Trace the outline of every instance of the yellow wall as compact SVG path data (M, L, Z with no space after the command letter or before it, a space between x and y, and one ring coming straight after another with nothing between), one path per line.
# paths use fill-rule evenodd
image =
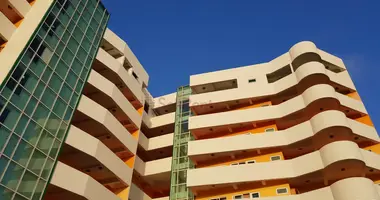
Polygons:
M288 194L283 194L280 196L289 195L291 194L291 190L290 189L289 184L281 184L283 185L279 185L264 187L246 190L240 190L242 191L237 190L236 192L228 193L223 192L223 190L220 191L220 194L216 195L202 196L198 196L197 195L196 200L209 200L213 198L225 197L229 200L234 199L232 198L236 195L239 195L247 193L259 192L260 193L260 197L269 197L278 196L276 192L276 189L279 188L287 188L288 190Z
M229 157L228 158L230 159L222 160L216 160L212 162L212 161L208 163L200 164L197 165L197 168L211 167L220 166L225 166L230 165L233 163L244 162L252 160L254 160L258 163L259 162L270 162L271 160L270 161L271 156L275 156L280 155L282 161L283 159L284 161L284 157L282 152L278 152L274 153L266 154L264 155L254 156L238 159L233 159Z
M369 116L370 115L368 115L355 119L357 121L373 127L374 126L372 121Z

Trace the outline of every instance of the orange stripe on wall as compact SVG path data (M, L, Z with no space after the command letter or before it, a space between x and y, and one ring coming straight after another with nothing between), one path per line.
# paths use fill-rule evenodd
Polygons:
M369 116L370 115L367 115L356 119L355 120L364 124L374 127L373 123Z
M361 101L361 99L358 93L357 92L353 92L346 95L357 100Z
M210 161L207 163L198 164L197 167L198 168L212 167L221 166L226 166L230 165L234 163L245 162L249 161L253 161L253 160L258 163L263 162L270 162L272 156L280 156L282 161L283 159L284 161L284 157L282 152L274 152L276 153L264 154L266 155L253 156L237 159L232 159L229 157L224 158L226 159L222 159L211 161Z
M377 145L373 145L368 147L363 148L366 150L370 150L375 153L380 154L380 144L375 144Z
M218 190L220 191L215 191L213 195L203 195L199 196L199 194L196 198L196 200L208 200L216 198L225 197L229 200L235 199L234 198L234 196L239 195L247 194L251 195L251 193L259 192L260 194L260 198L265 197L269 197L280 196L276 191L280 188L285 188L289 191L288 192L287 194L281 194L281 196L288 195L292 194L291 193L291 192L289 184L280 184L282 185L277 185L264 187L237 191L231 192L227 192L223 189Z

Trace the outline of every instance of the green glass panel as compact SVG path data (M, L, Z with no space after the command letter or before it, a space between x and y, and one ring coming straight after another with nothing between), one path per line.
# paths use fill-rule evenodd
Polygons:
M26 127L29 120L29 118L25 115L24 114L22 115L21 116L16 126L15 131L18 135L22 135L24 130L25 130Z
M10 190L9 190L4 187L0 185L0 196L3 198L5 199L3 200L12 199L12 197L14 193Z
M30 161L28 165L28 169L35 173L39 175L45 162L46 158L47 158L45 154L44 154L40 151L36 149L35 149L33 153Z
M13 162L10 162L1 181L1 183L11 189L15 190L19 181L21 178L24 168L23 168L19 165Z
M38 149L45 153L46 154L48 154L51 146L52 146L54 139L52 135L46 130L43 130L37 145Z
M13 157L11 158L19 164L23 166L25 166L26 165L31 154L33 150L33 146L32 146L26 142L22 140L20 140L20 142Z
M30 121L25 131L23 136L22 137L27 141L33 145L35 145L38 139L38 135L39 136L42 129L42 127L38 125L38 124L33 121Z
M31 173L27 171L26 171L22 179L18 188L18 192L23 195L29 198L32 196L35 185L36 187L38 177Z
M11 134L9 130L4 127L3 128L0 124L0 149L2 149L6 143L7 140L10 135ZM0 171L1 173L1 169Z
M33 196L32 200L39 200L41 199L41 195L43 194L44 189L46 185L46 181L45 181L41 179L39 179L36 187L35 192Z

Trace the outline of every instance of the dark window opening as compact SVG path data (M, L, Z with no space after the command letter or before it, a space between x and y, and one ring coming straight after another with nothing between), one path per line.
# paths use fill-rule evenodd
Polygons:
M150 108L148 103L146 102L145 102L144 106L144 110L147 114L149 112L149 108Z
M277 81L291 74L292 72L290 66L291 65L287 65L287 66L281 68L269 74L267 74L268 83L272 83Z
M256 79L249 79L248 81L249 83L253 83L256 82Z

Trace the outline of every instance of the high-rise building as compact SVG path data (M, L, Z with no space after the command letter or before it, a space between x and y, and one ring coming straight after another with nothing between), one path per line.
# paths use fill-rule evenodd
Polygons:
M180 86L176 92L164 96L153 98L147 89L149 80L148 74L125 42L106 27L110 15L99 0L7 0L0 3L0 64L0 200L7 200L178 200L218 200L263 198L281 200L380 200L380 155L380 140L342 60L319 49L312 42L302 42L295 45L288 52L269 62L260 64L190 76L189 86Z

